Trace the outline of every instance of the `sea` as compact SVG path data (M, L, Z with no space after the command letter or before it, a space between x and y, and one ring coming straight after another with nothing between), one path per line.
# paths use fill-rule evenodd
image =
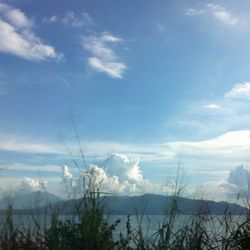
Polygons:
M128 221L131 232L132 230L134 233L141 232L144 238L149 238L154 236L159 230L163 225L170 224L172 218L168 215L132 215L128 216L124 215L105 215L105 218L109 225L113 225L116 224L115 230L113 231L113 235L114 239L118 239L120 236L120 234L126 235L128 227ZM246 220L246 216L240 215L235 215L226 217L224 216L209 215L201 217L186 215L176 215L171 225L171 231L176 232L184 227L188 225L189 226L196 221L202 220L204 226L208 231L219 232L224 229L226 221L229 222L231 229ZM46 216L42 215L13 215L12 220L15 228L24 229L28 229L32 231L36 231L38 226L43 231L51 226L51 216L49 215ZM69 220L77 222L76 216L62 215L58 218L63 221ZM0 228L3 228L6 224L6 217L2 215L0 217Z

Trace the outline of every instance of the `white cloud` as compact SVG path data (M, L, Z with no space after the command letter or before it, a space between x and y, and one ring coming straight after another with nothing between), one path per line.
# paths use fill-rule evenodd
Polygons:
M228 25L232 25L233 26L237 24L238 23L238 19L235 17L221 6L219 5L212 4L208 4L207 7L212 13L213 14L215 18Z
M109 155L105 162L105 168L107 168L107 173L111 175L114 175L119 176L120 180L124 181L125 180L130 180L140 182L143 178L143 177L139 167L139 159L137 158L132 158L122 154L116 154L118 153Z
M48 153L61 154L65 151L61 145L59 144L53 144L42 142L38 142L34 139L30 139L26 137L15 135L0 135L0 151L8 151L24 153Z
M63 169L63 180L67 187L68 193L75 196L83 194L83 185L87 191L87 188L94 189L99 188L102 192L126 194L132 194L155 193L165 193L168 189L166 186L153 184L148 180L144 178L140 170L139 163L139 159L131 158L125 155L119 154L112 154L102 161L103 168L95 164L89 166L89 170L80 172L77 176L73 176L68 169L69 168Z
M225 24L230 26L234 26L238 24L239 22L239 20L223 7L223 6L215 4L207 4L204 8L200 9L196 9L192 8L188 9L185 14L188 16L196 16L207 15L211 15L216 19Z
M47 185L47 182L45 181L40 180L27 177L25 177L24 181L23 181L19 191L24 192L40 191L44 190L46 185Z
M68 179L72 179L73 177L73 176L69 170L68 166L66 164L63 168L63 178Z
M242 202L243 206L244 204L245 206L244 201L247 197L248 200L250 196L249 190L250 178L250 170L242 165L240 165L240 166L232 168L229 172L227 179L222 180L219 182L210 182L210 187L215 190L214 191L214 197L216 197L216 194L219 193L222 200L223 199L228 201L230 200L233 202L237 201L238 202Z
M90 25L94 22L93 21L91 17L88 13L84 12L78 15L74 12L73 11L69 11L65 13L63 17L58 17L60 16L55 15L48 17L44 17L42 21L44 22L42 23L57 23L59 22L67 26L70 26L75 28L79 28L85 26Z
M248 190L250 183L250 170L249 170L242 165L240 165L240 166L230 171L230 173L228 179L228 183L238 186L240 190L241 189L247 191L249 191Z
M238 23L238 19L234 17L229 13L225 11L214 11L213 13L215 17L216 18L221 21L228 25L233 25L233 26L237 24Z
M82 13L78 16L72 11L68 11L62 19L61 22L65 24L65 25L69 25L75 27L82 27L82 26L91 24L93 22L92 19L89 14L84 12Z
M215 109L221 109L222 107L221 106L217 104L212 103L210 104L204 105L204 108L211 109L217 110Z
M30 20L22 11L13 8L8 5L0 3L0 52L10 54L21 57L27 60L49 60L47 59L59 60L62 58L62 54L56 52L53 47L42 42L41 39L34 34L32 29L33 25L33 20Z
M185 14L188 16L197 16L201 15L206 11L202 10L200 10L191 8L187 10Z
M44 17L42 21L44 23L55 23L59 21L59 18L55 15L48 17Z
M250 149L250 130L241 130L229 132L209 140L193 141L174 141L161 144L141 144L131 143L105 142L86 142L83 151L87 159L100 159L111 153L125 154L134 160L134 173L136 173L136 158L140 157L141 161L154 164L159 164L174 162L179 156L181 150L185 158L185 162L195 166L200 164L202 159L209 165L213 163L213 165L217 164L216 160L224 166L228 164L238 164L240 161L248 159L248 153ZM10 151L24 153L45 153L58 154L67 156L67 151L64 146L56 143L48 143L40 141L37 139L31 139L14 135L12 136L0 136L0 151ZM73 153L76 159L78 159L79 146L69 143L68 147ZM123 166L127 160L120 157L118 158ZM114 155L109 160L109 164L116 159ZM118 160L115 164L119 164ZM213 160L210 156L213 155Z
M140 190L146 185L150 186L151 184L145 180L141 171L147 169L147 174L155 169L162 172L162 177L161 181L170 173L174 172L179 161L181 161L181 167L191 181L191 186L195 183L214 180L217 181L224 176L226 171L249 160L250 142L250 130L243 130L229 132L208 140L194 141L172 141L161 144L140 144L109 142L85 142L83 152L88 162L93 160L103 167L108 180L104 181L102 185L107 185L107 189L116 186L115 183L119 183L120 187L118 190L127 190L129 189ZM64 147L55 143L49 144L43 143L38 140L25 140L25 138L14 136L12 139L4 137L0 138L0 151L9 150L17 152L29 153L57 153L61 159L69 159L68 154ZM73 143L67 145L71 151L75 160L80 161L79 156L79 147ZM9 164L10 169L31 170L34 164L29 165ZM74 178L73 174L64 174L67 178L68 186L77 186L78 178ZM49 171L49 166L37 166L38 171ZM31 162L37 160L35 156L29 155ZM58 172L58 167L54 166L51 171ZM40 155L45 161L47 156ZM142 170L139 165L139 157L141 162ZM111 153L107 158L105 156Z
M194 142L187 142L189 141L167 143L173 150L181 146L185 152L194 156L198 155L202 156L207 155L207 156L211 155L217 156L221 155L222 156L227 156L230 158L235 156L239 158L244 155L247 150L250 150L250 130L244 130L240 131L235 131L226 133L222 135L209 140L200 141Z
M13 26L20 28L31 28L33 25L33 21L28 19L23 12L18 9L13 9L9 6L5 4L0 3L0 10L1 16L5 17Z
M122 78L122 75L125 69L126 69L126 65L124 63L112 62L105 62L96 57L92 57L87 59L90 67L96 71L105 73L113 78Z
M228 92L225 95L226 98L233 98L242 99L246 99L250 100L250 82L245 82L241 83L235 84L233 88Z
M34 165L26 164L18 162L14 162L12 163L0 164L0 169L2 169L8 171L8 170L15 171L26 171L43 172L61 172L61 167L57 165Z
M86 50L90 52L92 56L88 58L88 63L91 68L96 71L105 73L111 77L114 78L122 78L125 71L127 67L125 63L119 61L119 59L114 50L111 46L112 44L116 44L122 41L122 39L113 35L109 33L105 33L99 36L95 36L87 37L83 39L83 46Z

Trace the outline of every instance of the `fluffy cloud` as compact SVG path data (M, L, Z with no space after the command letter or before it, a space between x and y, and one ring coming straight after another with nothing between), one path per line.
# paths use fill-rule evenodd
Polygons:
M140 165L146 168L147 172L156 170L161 172L160 178L162 183L164 178L175 171L178 162L181 161L181 167L188 177L190 185L194 185L209 181L218 181L223 179L228 170L249 159L250 143L250 130L242 130L229 132L207 140L195 141L175 141L158 144L137 144L106 142L85 142L84 152L87 162L96 161L98 167L102 167L106 174L101 177L105 180L101 183L107 190L116 192L130 192L127 190L137 190L138 193L144 190L152 190L159 191L157 186L152 184L144 178ZM33 164L0 164L0 167L6 167L5 174L14 174L11 170L17 169L24 171L35 169L45 172L49 175L51 171L58 172L58 166L35 166L37 163L37 153L39 153L39 160L48 161L48 153L57 154L52 156L60 157L63 162L69 157L67 151L62 145L55 144L43 143L37 139L29 139L17 136L7 137L2 136L0 139L0 151L4 151L9 150L27 154ZM87 176L76 176L75 172L71 173L66 167L64 173L64 179L68 187L76 187ZM75 160L79 160L79 147L73 143L68 145L72 153ZM111 154L105 159L106 155L113 152L118 152ZM140 157L140 164L139 163L138 157ZM74 192L78 192L76 188Z
M207 14L208 15L212 15L214 18L223 23L230 26L234 26L238 24L239 20L235 17L228 11L223 7L219 5L215 4L207 4L204 8L200 9L197 9L191 8L186 11L186 15L189 16L199 16Z
M88 13L84 12L78 15L75 12L71 11L67 11L63 17L61 17L55 15L48 17L44 17L43 19L43 23L57 23L59 22L67 26L78 28L89 25L93 23L93 21L91 17Z
M219 180L205 182L198 186L198 190L194 190L189 194L196 194L198 198L215 200L218 201L223 200L233 202L233 203L238 202L242 203L242 205L246 205L245 200L250 198L249 188L250 180L250 169L242 165L237 166L239 167L235 167L223 174L222 178ZM215 171L215 174L218 174L219 171Z
M243 200L243 202L245 198L249 199L250 195L249 190L250 186L250 170L242 165L239 166L235 168L234 168L229 172L228 179L224 181L216 187L220 189L220 190L224 192L224 197L226 197L233 200L234 201L237 199Z
M49 59L58 60L62 58L62 54L56 52L54 47L43 43L40 38L35 35L33 31L33 20L30 20L23 12L18 9L15 9L6 4L0 3L0 52L10 54L21 57L27 60L47 60Z
M47 185L47 181L44 181L31 178L27 177L25 177L25 179L23 181L19 191L23 192L27 192L28 194L28 192L37 191L42 191L44 190L46 185Z
M94 189L101 188L99 189L103 192L125 194L131 194L154 193L166 193L167 189L165 186L161 185L152 184L149 180L145 179L141 173L139 165L139 159L131 158L125 155L119 154L111 154L101 163L103 167L94 164L90 166L88 171L83 171L74 176L70 172L68 167L66 165L63 169L63 181L67 186L68 193L75 196L83 194L84 190L87 190L87 188Z
M87 37L83 39L83 46L86 50L90 52L92 56L88 58L88 63L91 68L96 71L104 73L113 78L122 78L125 71L127 67L125 63L119 61L119 59L114 50L111 46L112 44L116 44L122 41L122 39L118 37L112 36L114 35L107 33L105 33L99 36L95 36Z
M118 176L121 181L129 180L133 182L139 182L143 180L143 178L139 165L139 159L137 158L132 158L122 154L112 154L106 159L105 164L105 168L107 169L107 173L112 176L113 175Z
M228 92L225 95L226 98L244 99L250 100L250 82L243 82L245 83L241 83L235 84L233 88Z
M246 190L249 188L250 188L249 183L250 185L250 170L246 169L243 165L240 165L240 166L230 171L229 177L228 180L229 183L237 186L241 189Z

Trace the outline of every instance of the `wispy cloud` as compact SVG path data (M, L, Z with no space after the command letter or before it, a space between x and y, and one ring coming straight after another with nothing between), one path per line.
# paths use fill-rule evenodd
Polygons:
M131 157L140 157L141 162L155 164L153 165L172 163L178 160L179 154L182 151L185 164L192 169L199 168L203 165L207 167L211 168L211 165L226 168L235 164L240 164L249 158L250 142L250 130L240 130L226 133L209 140L193 141L174 141L161 144L162 143L149 144L123 143L106 141L86 142L85 141L83 151L88 160L101 159L111 153L116 153L125 154ZM60 154L65 156L68 155L67 151L63 145L62 146L56 143L31 142L34 141L40 141L38 140L28 140L23 137L19 137L15 136L15 140L7 137L3 140L1 136L0 151L11 151L25 153L45 153ZM68 146L77 160L79 157L79 147L73 143L69 143Z
M250 82L242 82L244 83L239 83L234 85L234 86L231 90L226 93L225 92L225 97L228 98L246 99L250 100Z
M238 22L238 18L234 17L231 13L221 6L219 5L212 4L208 4L207 7L212 13L216 19L217 19L228 25L236 25Z
M205 10L201 9L197 9L189 8L190 9L186 10L186 15L189 16L198 16L204 14Z
M207 4L207 5L200 9L197 9L191 8L186 11L186 15L189 16L193 16L210 15L212 16L219 21L225 24L230 26L234 26L238 24L239 23L239 19L232 14L227 10L223 6L215 4Z
M83 45L84 49L85 49L91 53L91 57L88 58L88 64L93 70L104 73L113 78L123 78L123 75L127 67L125 63L121 62L114 49L112 45L122 42L122 39L113 35L109 33L104 33L99 36L95 36L85 37L83 40Z
M213 110L217 110L223 108L221 106L217 104L211 103L212 104L207 104L203 106L204 108Z
M24 153L52 153L56 154L64 152L63 151L63 147L57 144L52 144L43 142L39 142L32 139L27 138L27 137L15 135L0 135L0 151L8 151Z
M49 17L47 16L42 19L43 24L44 23L56 23L60 20L57 15L54 15Z
M88 13L84 12L77 14L76 13L72 11L69 11L65 13L64 16L60 17L58 15L54 15L49 17L44 17L43 19L43 23L59 23L57 22L64 24L64 25L73 27L78 28L89 25L93 24L93 21L91 17Z
M27 60L49 60L47 59L58 60L64 56L62 54L55 51L55 48L49 45L42 42L40 38L35 35L33 31L34 21L28 18L21 10L13 8L6 4L0 3L0 52L14 55L23 58Z
M120 185L121 192L146 190L152 190L159 191L151 182L145 179L143 172L147 169L154 172L153 168L162 171L162 176L167 176L171 173L175 173L178 162L181 161L181 167L191 181L193 179L195 184L207 181L218 181L225 177L225 172L229 172L230 169L243 163L249 161L250 139L250 130L241 130L226 133L208 140L192 141L172 141L164 143L149 144L123 143L106 141L100 142L85 142L82 150L86 158L87 162L94 162L99 166L103 166L107 177L106 184L117 183ZM10 138L0 139L0 150L2 154L7 150L29 154L29 163L16 162L4 164L0 163L0 168L6 168L5 173L12 174L11 171L23 171L23 175L27 175L27 171L37 171L48 174L60 173L60 163L46 165L47 153L58 153L62 165L69 156L66 150L55 143L43 143L37 139L32 140L28 140L23 137L19 137L15 136L15 140L10 141ZM79 153L79 147L74 143L69 143L68 146L74 159L80 162ZM44 163L38 164L36 156L32 153L46 153L45 157L39 155L39 161ZM125 185L127 176L130 178L133 185ZM134 185L131 180L136 177L136 189L132 188ZM139 158L141 163L139 168Z
M14 162L12 163L4 163L6 164L1 163L0 165L0 169L2 169L6 171L24 171L41 172L53 172L60 173L61 171L61 166L53 165L32 165L18 162Z

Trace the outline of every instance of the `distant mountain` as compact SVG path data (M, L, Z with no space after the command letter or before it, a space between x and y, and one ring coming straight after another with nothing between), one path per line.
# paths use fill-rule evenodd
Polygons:
M209 200L202 200L190 199L182 197L176 198L172 196L168 196L149 194L145 194L145 195L129 197L125 196L107 197L104 202L104 209L105 213L110 214L147 214L156 215L165 214L169 214L175 202L176 202L176 208L180 214L192 214L197 213L206 214L210 213L211 214L220 215L225 213L238 214L246 214L249 210L239 205L226 202L217 202Z
M15 195L0 199L0 209L4 209L9 205L7 204L11 204L14 209L33 209L35 208L47 206L54 203L59 202L64 200L55 195L51 193L44 191L32 191L34 192L29 192L25 193L21 192L17 192Z
M177 200L172 196L168 196L149 194L138 196L108 196L102 199L100 205L103 209L105 214L120 215L146 214L151 215L156 215L169 214L174 203L176 201L176 208L180 214L186 215L199 213L202 214L208 214L221 215L225 213L235 215L241 214L245 214L250 213L248 209L237 204L230 203L224 202L218 202L206 200L201 200L191 199L180 197ZM75 199L67 201L61 201L52 204L49 208L49 210L51 213L55 211L60 214L72 214L77 208L83 209L83 199ZM44 213L45 208L48 213L48 207L41 207L37 209L32 209L15 211L13 212L20 213L36 213L40 214Z

